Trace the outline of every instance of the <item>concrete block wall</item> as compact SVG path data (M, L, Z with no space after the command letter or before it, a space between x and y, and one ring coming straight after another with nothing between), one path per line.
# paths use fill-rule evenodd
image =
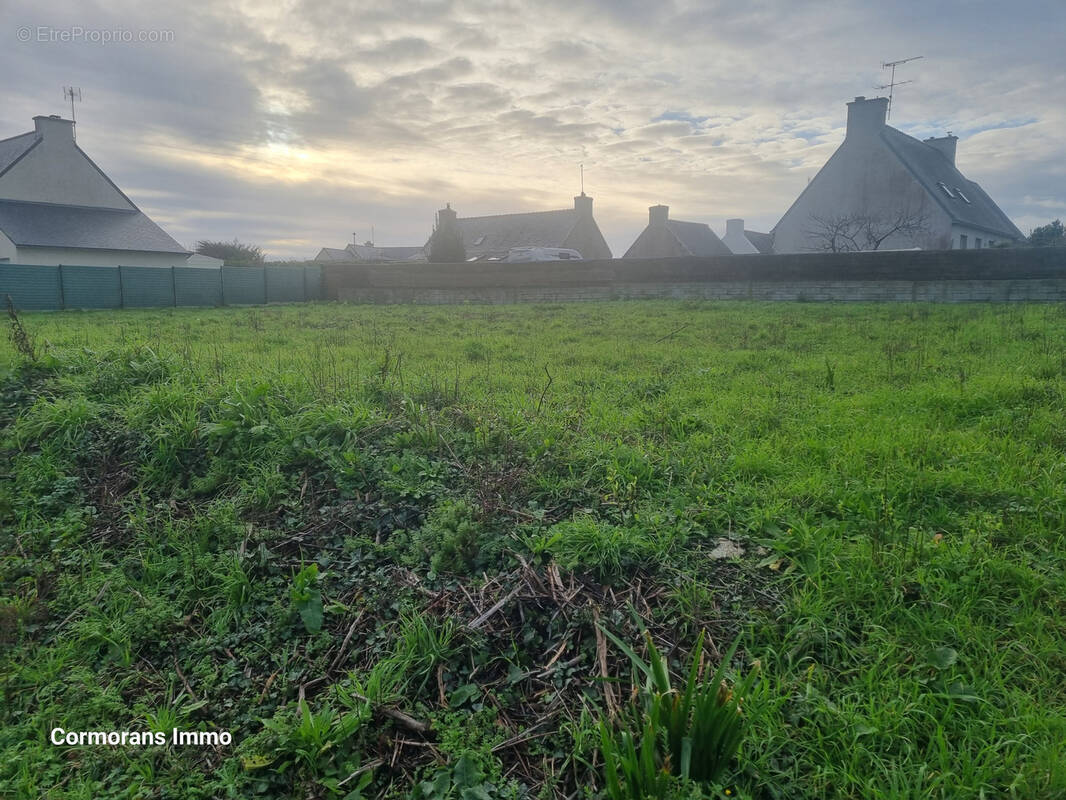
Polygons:
M1066 250L1021 248L974 251L911 251L832 254L755 255L696 258L562 262L514 265L491 262L444 264L326 266L323 273L325 299L371 303L479 303L492 304L624 299L735 299L801 301L948 302L1066 302Z

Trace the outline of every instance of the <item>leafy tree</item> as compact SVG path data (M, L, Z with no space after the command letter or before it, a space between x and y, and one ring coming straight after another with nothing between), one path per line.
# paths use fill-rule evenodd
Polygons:
M811 214L812 227L804 232L813 244L807 249L823 252L877 251L887 239L894 235L909 237L912 242L921 234L928 230L926 215L902 210L894 214L851 213L825 217Z
M1060 219L1057 219L1046 225L1038 227L1032 230L1029 237L1029 244L1035 247L1066 246L1066 229Z
M212 241L202 240L197 242L196 252L199 254L222 259L227 266L261 266L264 262L264 255L261 249L257 246L241 243L235 238L232 242Z
M435 263L458 263L466 260L466 252L461 231L452 219L438 216L430 242L428 261Z

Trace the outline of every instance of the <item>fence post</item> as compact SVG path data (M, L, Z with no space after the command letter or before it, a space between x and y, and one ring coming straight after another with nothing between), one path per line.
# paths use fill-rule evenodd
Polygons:
M172 288L172 296L173 306L177 307L176 278L176 268L173 264L171 268Z
M307 281L307 269L305 264L302 268L302 279L303 301L305 304L308 300Z
M63 265L59 263L57 270L60 305L60 310L66 310Z
M225 300L224 283L224 274L225 264L219 266L220 284L220 291L219 295L220 301L220 307L225 307L226 303Z
M268 285L267 276L267 267L263 266L262 268L263 277L264 305L269 303Z
M117 265L119 289L119 305L120 309L124 309L125 307L124 286L122 276L122 265Z

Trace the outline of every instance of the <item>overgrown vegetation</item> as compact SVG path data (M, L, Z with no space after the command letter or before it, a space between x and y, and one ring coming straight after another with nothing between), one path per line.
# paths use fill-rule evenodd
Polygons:
M22 315L22 341L0 346L0 794L24 797L590 798L615 796L603 754L627 732L667 797L1039 798L1066 796L1066 580L1066 421L1066 309L1058 306L904 306L650 302L478 308L317 306ZM742 730L700 780L683 781L684 740L658 731L698 724L674 702L687 694ZM230 731L231 746L52 745L52 731ZM630 690L636 660L656 675Z

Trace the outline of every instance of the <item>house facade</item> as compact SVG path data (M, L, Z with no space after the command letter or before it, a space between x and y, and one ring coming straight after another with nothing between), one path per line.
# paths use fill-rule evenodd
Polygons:
M669 207L665 205L649 206L649 223L626 252L622 258L666 258L688 256L707 256L730 255L731 251L706 224L669 219Z
M0 262L38 265L183 266L190 253L144 214L74 142L74 122L54 116L34 116L35 130L0 141Z
M594 218L593 211L593 198L582 193L574 198L574 207L570 209L473 217L456 217L454 222L460 230L467 260L504 259L512 247L540 247L574 249L581 253L583 259L590 260L611 259L612 253Z
M775 253L875 249L966 249L1012 244L1024 236L978 184L964 177L955 165L957 138L952 135L920 141L886 124L888 99L857 97L848 106L846 137L843 142L772 230L773 249Z

